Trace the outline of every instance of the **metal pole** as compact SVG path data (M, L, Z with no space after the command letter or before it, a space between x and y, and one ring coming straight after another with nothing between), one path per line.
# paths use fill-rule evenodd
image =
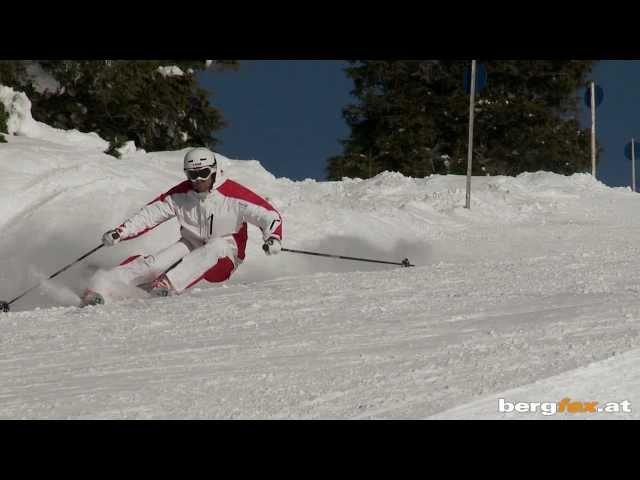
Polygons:
M633 138L631 140L631 146L632 168L632 191L636 193L636 183L635 162L635 142Z
M595 94L595 82L591 80L591 117L592 121L591 136L591 149L592 171L592 176L596 179L596 117Z
M395 262L385 261L355 257L345 256L315 252L299 250L284 248L282 248L281 251L286 252L302 254L318 256L326 257L330 258L350 260L367 262L387 264L395 265L399 265L405 267L411 267L416 266L409 262L409 260L405 258L402 262ZM263 246L263 249L266 250L266 247Z
M475 99L476 73L476 60L472 60L470 90L470 103L469 124L468 157L466 192L466 203L465 208L470 209L471 189L472 158L473 142L474 109Z

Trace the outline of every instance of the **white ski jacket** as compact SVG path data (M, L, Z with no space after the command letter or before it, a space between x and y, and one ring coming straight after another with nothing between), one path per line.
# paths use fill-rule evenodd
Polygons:
M117 228L123 240L128 240L139 236L171 218L176 217L181 228L180 232L183 239L194 248L201 246L214 238L227 238L237 246L237 258L244 261L247 238L247 222L260 228L265 241L272 236L282 241L282 218L273 206L252 191L236 182L223 177L223 172L220 168L215 182L207 196L203 199L193 188L188 179L158 197Z

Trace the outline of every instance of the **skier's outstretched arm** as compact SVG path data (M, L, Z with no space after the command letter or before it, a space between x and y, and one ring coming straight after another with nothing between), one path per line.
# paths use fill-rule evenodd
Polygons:
M122 240L128 240L139 236L154 228L164 222L175 216L175 208L170 196L163 195L143 208L137 213L114 229L110 230L103 235L103 244L110 246L115 244Z

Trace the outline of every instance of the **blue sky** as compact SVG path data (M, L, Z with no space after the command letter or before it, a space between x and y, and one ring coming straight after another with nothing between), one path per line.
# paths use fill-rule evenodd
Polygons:
M343 152L339 140L348 138L349 130L341 114L342 108L356 99L350 95L353 85L344 72L347 62L338 60L262 60L258 61L242 61L240 70L219 73L205 72L199 76L203 87L213 92L212 103L221 109L229 126L216 134L223 141L216 149L229 158L257 159L276 176L299 180L307 178L326 180L325 167L327 157ZM598 179L611 186L626 186L631 184L631 167L623 152L624 146L634 136L640 140L640 122L636 120L640 106L640 61L606 60L597 63L591 76L604 90L604 101L597 111L597 136L599 144L604 148L597 173ZM584 127L590 126L590 112L580 100L580 117ZM582 97L584 90L576 94Z
M597 178L607 185L614 186L631 186L631 162L624 157L624 146L633 138L640 140L640 61L634 60L605 60L597 63L590 78L603 88L604 94L604 99L600 107L596 111L596 127L597 141L603 149L597 171ZM582 100L581 105L581 120L584 127L591 127L590 110L586 108ZM584 90L579 93L584 96Z
M262 61L241 61L240 70L214 73L206 72L200 75L201 86L214 92L210 102L220 108L229 126L215 134L224 142L217 147L217 151L230 158L251 159L259 160L265 168L278 177L285 177L295 180L312 179L325 180L326 158L343 152L339 140L349 137L349 130L341 115L342 108L353 101L350 92L354 86L343 70L348 64L344 61L322 60L266 60Z

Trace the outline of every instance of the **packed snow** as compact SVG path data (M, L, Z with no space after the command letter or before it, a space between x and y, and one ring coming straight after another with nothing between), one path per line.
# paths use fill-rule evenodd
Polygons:
M100 236L182 179L182 151L145 152L129 144L120 160L102 153L108 143L93 133L61 131L32 120L28 97L0 86L0 99L10 113L8 143L0 144L0 172L4 181L0 196L0 300L9 300L42 281L41 286L13 304L11 313L0 314L0 418L274 419L503 418L575 419L636 418L640 416L640 262L638 196L627 188L609 188L585 173L565 177L547 172L526 173L515 177L473 177L471 209L465 209L465 177L455 176L408 177L388 171L368 180L346 179L337 182L297 181L274 177L255 160L223 159L229 176L267 198L284 215L284 247L398 262L408 256L415 269L286 253L271 258L262 254L259 231L250 226L246 261L226 284L199 284L182 296L153 299L137 290L128 298L96 307L76 308L88 278L99 269L111 268L129 255L156 251L178 238L177 223L170 221L142 237L99 251L50 281L45 278L100 244ZM631 413L499 413L498 402L560 402L563 398L586 402L631 402Z

